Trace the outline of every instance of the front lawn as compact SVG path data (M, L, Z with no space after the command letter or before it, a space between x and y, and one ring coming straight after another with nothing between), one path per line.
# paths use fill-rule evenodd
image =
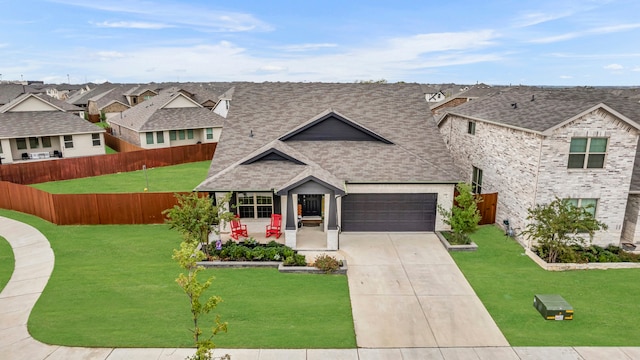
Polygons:
M155 192L190 192L201 182L205 180L211 161L196 162L164 167L148 168L146 172L142 170L84 178L43 183L30 185L34 187L51 193L64 194L109 193L120 193L143 192L148 183L148 191Z
M451 254L505 336L512 346L640 346L640 338L632 335L640 322L637 303L640 298L640 269L598 270L588 270L557 272L548 272L542 269L526 256L522 247L513 240L504 236L503 231L493 226L484 226L471 238L479 247L477 252L455 252ZM535 294L559 294L572 305L575 311L574 321L555 321L545 320L532 305Z
M0 209L0 215L28 223L39 229L50 241L56 257L53 274L29 320L29 331L36 339L47 343L71 346L106 347L192 347L188 298L174 281L181 269L171 259L172 249L179 246L180 235L165 225L57 226L32 216ZM203 272L203 279L211 274L215 276L211 294L220 295L224 301L217 309L222 320L229 322L229 333L216 336L214 340L219 347L240 348L355 348L355 338L346 276L336 275L281 274L275 269L213 269Z
M0 237L0 293L7 283L11 277L14 269L14 255L12 249L10 245L4 237Z

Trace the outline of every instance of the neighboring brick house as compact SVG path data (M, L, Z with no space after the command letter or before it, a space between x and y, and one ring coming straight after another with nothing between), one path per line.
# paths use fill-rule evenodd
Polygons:
M217 142L221 134L223 118L199 104L188 96L190 93L176 87L160 90L157 95L123 112L119 115L107 119L112 129L112 134L128 142L143 148L157 148L204 143Z
M543 90L528 88L512 90L481 98L449 110L437 124L458 166L464 170L477 192L498 192L497 223L508 220L516 232L523 230L527 223L527 209L552 201L555 197L568 198L580 206L595 204L595 217L609 226L608 230L600 232L594 238L595 244L621 243L626 213L634 212L637 221L639 199L631 191L632 178L640 131L640 104L627 98L608 94L602 91L580 89L560 90ZM635 227L624 232L636 233ZM634 189L640 191L640 184ZM629 240L629 235L622 240Z

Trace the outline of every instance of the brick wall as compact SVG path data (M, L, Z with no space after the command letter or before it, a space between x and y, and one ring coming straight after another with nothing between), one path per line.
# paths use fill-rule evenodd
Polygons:
M638 139L638 132L604 111L596 110L556 130L549 137L476 121L475 135L467 134L468 119L450 115L440 125L440 130L457 163L468 175L468 182L472 179L472 165L483 170L483 193L499 192L496 220L499 224L505 219L509 219L512 226L518 231L524 230L526 223L527 209L535 205L548 203L557 196L561 198L598 198L597 218L610 226L607 231L598 233L593 242L602 245L620 242L627 206L627 201ZM604 136L609 138L608 152L604 169L567 169L569 147L571 137Z

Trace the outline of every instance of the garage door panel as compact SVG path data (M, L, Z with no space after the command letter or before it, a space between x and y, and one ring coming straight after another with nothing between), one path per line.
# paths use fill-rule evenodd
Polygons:
M434 231L435 226L437 194L428 194L351 194L344 197L342 201L342 231Z

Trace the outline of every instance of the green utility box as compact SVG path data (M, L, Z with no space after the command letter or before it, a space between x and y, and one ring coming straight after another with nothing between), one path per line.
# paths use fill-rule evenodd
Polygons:
M551 295L541 295L539 294L534 296L533 306L537 309L544 318L548 320L572 320L573 318L574 311L571 305L559 295L549 294Z

